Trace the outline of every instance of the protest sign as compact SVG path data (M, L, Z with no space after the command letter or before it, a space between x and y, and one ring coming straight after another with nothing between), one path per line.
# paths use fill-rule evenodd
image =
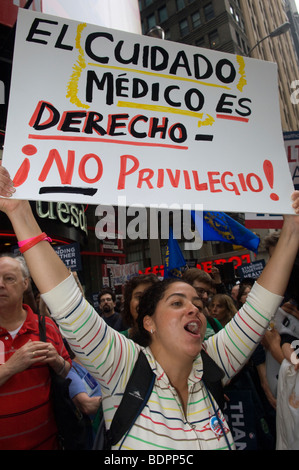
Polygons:
M165 205L188 209L190 205L203 204L204 210L243 212L291 213L290 200L292 181L286 160L281 128L276 64L138 35L20 9L18 17L8 118L3 163L13 177L16 188L15 198L126 206L142 206Z
M283 132L286 155L294 187L297 190L299 190L299 132ZM281 229L283 224L283 217L275 214L251 213L247 213L245 216L245 226L250 229L256 228Z
M73 243L71 244L55 246L53 247L56 252L58 255L60 257L67 267L73 271L81 271L82 269L80 250L80 248L79 243Z
M139 266L138 262L131 262L133 263L122 264L124 265L116 264L110 264L107 266L110 271L111 282L113 286L113 287L123 285L131 278L139 274Z
M239 266L237 269L238 274L241 279L245 278L249 278L258 279L261 274L265 266L265 261L266 260L262 259L243 265Z

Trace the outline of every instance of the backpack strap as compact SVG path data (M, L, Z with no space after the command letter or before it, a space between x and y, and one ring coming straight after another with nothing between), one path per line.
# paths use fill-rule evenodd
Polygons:
M203 374L202 379L204 383L213 396L217 403L220 409L223 411L225 402L224 397L224 393L222 383L221 381L224 376L224 372L208 354L202 349L201 351L201 355L203 362Z
M46 342L46 332L45 319L44 315L42 315L38 314L39 330L40 339L41 341Z
M144 353L140 350L138 358L126 387L122 400L115 414L109 430L107 430L107 438L111 446L116 444L123 437L125 438L127 433L131 428L149 399L154 383L156 377L149 364Z

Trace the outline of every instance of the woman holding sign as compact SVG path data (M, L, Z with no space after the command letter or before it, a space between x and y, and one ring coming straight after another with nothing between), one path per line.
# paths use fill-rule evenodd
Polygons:
M139 345L108 327L93 308L83 297L73 277L51 247L35 220L28 202L8 198L15 192L6 169L0 167L0 208L9 218L19 241L26 241L22 248L32 277L55 320L74 351L91 374L100 382L103 395L103 406L106 424L108 428L120 401L139 351L143 350L155 375L154 387L146 406L127 435L113 449L179 450L220 449L234 448L233 438L222 413L202 379L203 371L202 348L224 370L224 384L241 368L262 337L270 319L281 302L298 248L299 234L299 216L286 216L282 233L274 253L252 290L245 305L225 328L204 342L206 324L202 303L193 287L182 281L162 281L149 288L140 301L138 324L144 337L144 346ZM293 206L295 213L299 215L299 191L293 194Z

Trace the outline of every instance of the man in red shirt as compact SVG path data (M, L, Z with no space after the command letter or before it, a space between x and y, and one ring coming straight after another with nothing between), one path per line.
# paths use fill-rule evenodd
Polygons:
M53 413L50 395L50 378L49 367L53 368L56 373L66 376L71 366L71 360L65 348L59 331L52 319L46 317L47 343L40 341L39 334L38 317L28 305L23 304L23 295L28 286L29 274L26 266L19 257L12 257L8 254L0 257L0 450L58 449L57 429Z

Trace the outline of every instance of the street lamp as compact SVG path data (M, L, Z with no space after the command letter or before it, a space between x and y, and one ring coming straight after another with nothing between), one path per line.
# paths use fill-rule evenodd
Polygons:
M165 32L163 28L158 25L156 25L149 30L146 35L152 37L160 39L165 39Z
M270 34L263 38L255 44L253 48L248 52L247 56L250 57L251 54L254 49L262 42L266 39L276 37L286 33L287 32L288 32L291 26L289 22L285 22L273 31Z

